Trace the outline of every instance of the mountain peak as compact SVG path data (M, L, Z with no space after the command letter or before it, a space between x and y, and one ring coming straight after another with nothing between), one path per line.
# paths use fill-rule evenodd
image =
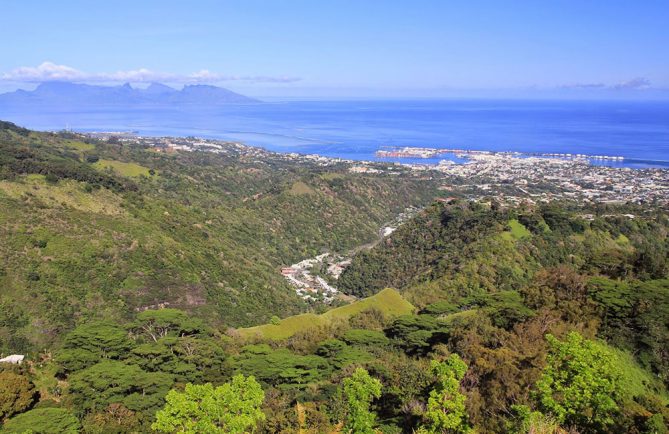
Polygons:
M152 82L147 88L143 90L143 93L149 95L157 95L172 94L178 92L177 90L173 88L163 84L162 83Z
M171 87L161 83L156 82L152 82L147 88L147 90L160 90L171 91L175 91L175 89Z

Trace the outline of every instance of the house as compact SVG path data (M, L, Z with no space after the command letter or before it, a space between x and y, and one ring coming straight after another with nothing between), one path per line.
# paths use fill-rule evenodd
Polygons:
M25 357L24 355L10 355L10 356L0 359L0 363L4 363L21 364L23 361Z

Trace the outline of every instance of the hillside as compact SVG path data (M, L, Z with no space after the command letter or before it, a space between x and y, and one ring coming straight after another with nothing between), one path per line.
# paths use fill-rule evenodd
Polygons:
M489 199L432 201L439 191L431 177L404 172L393 175L351 174L346 163L320 163L226 143L217 152L164 152L126 140L95 141L79 135L36 133L2 122L0 132L0 353L27 355L24 364L0 363L0 420L3 432L125 432L178 431L171 423L197 424L215 410L217 423L239 414L232 407L245 397L245 409L255 415L244 424L259 433L338 432L363 410L370 432L389 434L423 432L536 433L662 433L669 424L669 220L666 209L651 205L586 205L570 202L508 207ZM283 279L280 267L325 251L357 251L336 286L359 300L336 307L306 304ZM424 208L377 243L379 227L405 210L408 204ZM202 403L209 398L222 400L214 409Z
M353 316L369 310L375 310L380 312L388 319L413 312L415 307L401 297L398 292L392 289L385 289L372 296L347 305L332 309L322 314L318 315L311 313L292 316L282 319L275 324L267 324L238 330L241 336L245 338L282 340L289 338L299 332L304 332L314 328L335 326L338 322L345 323Z
M667 256L669 249L669 221L663 209L656 208L603 206L578 207L568 203L516 209L493 209L483 204L456 203L451 205L434 204L370 251L361 252L344 272L338 283L341 289L353 295L365 296L389 286L397 288L423 305L433 298L474 296L482 293L522 289L543 268L567 264L583 274L598 273L614 279L654 279L666 277L669 267Z
M152 307L166 306L184 309L219 326L242 326L267 322L272 315L295 314L307 308L278 272L281 266L327 251L342 251L374 239L380 225L411 204L418 205L428 202L436 192L428 180L348 174L346 168L323 168L313 164L287 162L268 153L250 157L231 147L228 153L215 154L202 152L167 154L129 144L121 145L89 140L76 135L36 133L3 123L0 130L0 277L3 291L0 297L0 348L4 351L20 352L47 346L80 322L98 318L130 319L139 311Z

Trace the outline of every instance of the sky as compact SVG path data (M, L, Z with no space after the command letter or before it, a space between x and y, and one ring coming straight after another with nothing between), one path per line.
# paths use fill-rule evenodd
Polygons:
M0 27L0 91L32 88L40 81L56 80L109 84L128 82L141 86L155 80L178 86L197 83L215 84L254 96L300 97L361 97L372 96L403 97L560 95L574 98L585 96L650 98L669 94L669 0L574 0L452 1L338 0L140 1L10 0L3 2Z

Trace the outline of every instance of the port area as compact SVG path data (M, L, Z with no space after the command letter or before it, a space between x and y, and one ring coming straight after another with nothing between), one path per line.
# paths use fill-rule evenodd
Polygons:
M569 153L538 153L507 151L488 151L450 148L401 147L383 147L374 153L377 158L420 158L425 159L438 158L450 153L461 159L466 159L472 156L487 155L493 155L512 156L517 158L530 157L556 158L563 159L579 159L595 161L604 161L619 162L624 161L624 157L620 156L575 154Z

